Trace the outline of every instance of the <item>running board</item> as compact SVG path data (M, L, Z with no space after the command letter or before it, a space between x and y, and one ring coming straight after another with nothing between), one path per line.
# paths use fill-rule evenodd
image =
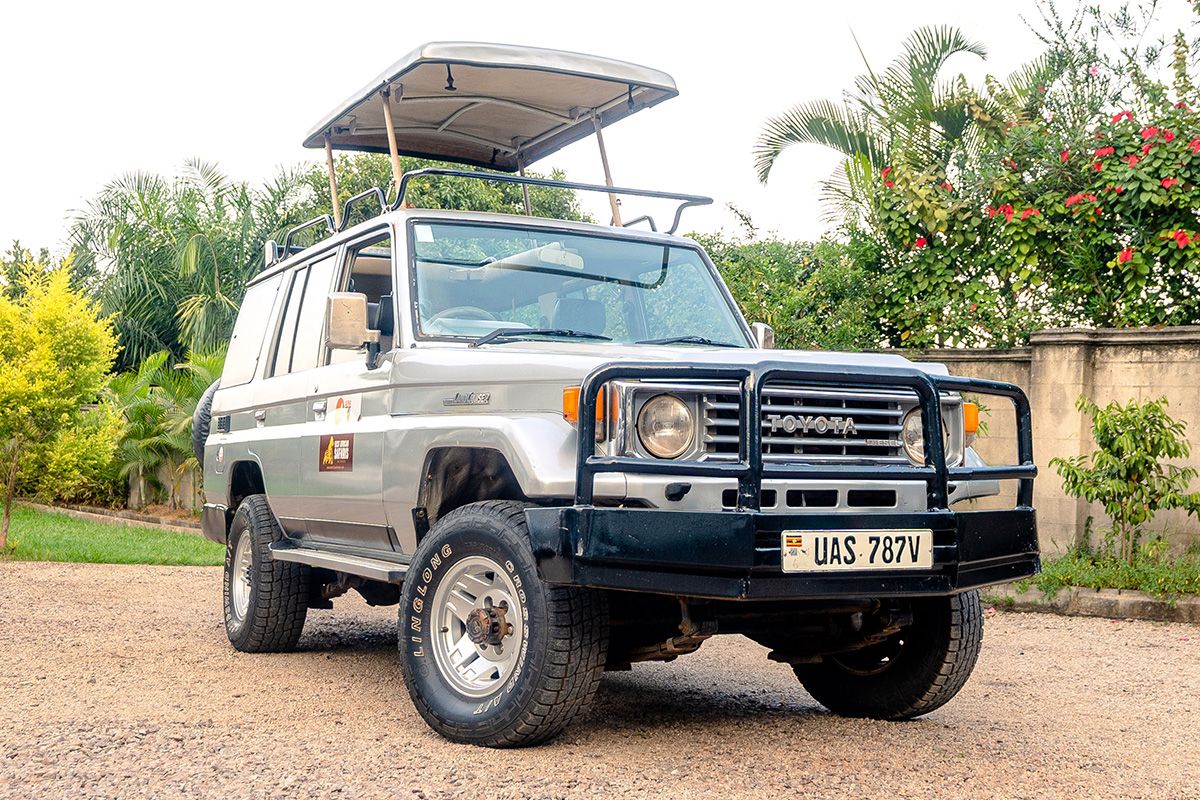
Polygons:
M407 565L391 561L319 550L297 546L286 542L277 542L270 546L272 557L277 560L300 563L388 583L402 584L408 568Z

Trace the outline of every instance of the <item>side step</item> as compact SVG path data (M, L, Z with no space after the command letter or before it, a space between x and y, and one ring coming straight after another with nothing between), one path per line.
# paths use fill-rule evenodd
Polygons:
M403 582L408 566L392 561L325 551L302 547L286 542L278 542L269 546L273 557L277 560L295 562L384 582L398 584Z

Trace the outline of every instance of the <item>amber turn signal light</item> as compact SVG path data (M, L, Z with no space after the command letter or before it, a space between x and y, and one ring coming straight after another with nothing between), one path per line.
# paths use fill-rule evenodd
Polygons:
M598 442L605 440L609 432L605 421L615 421L617 414L617 392L608 392L608 386L603 386L597 396L596 411L596 438ZM576 386L563 388L563 415L566 420L573 425L578 425L581 387Z
M979 422L979 407L976 403L966 402L963 405L964 432L969 435L973 435L977 433Z

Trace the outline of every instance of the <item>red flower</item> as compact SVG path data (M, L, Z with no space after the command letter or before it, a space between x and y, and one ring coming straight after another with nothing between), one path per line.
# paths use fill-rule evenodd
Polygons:
M952 192L953 188L950 182L946 181L941 184L942 188L948 192Z
M1164 130L1162 135L1165 142L1171 142L1175 138L1175 134L1169 130Z
M1070 155L1069 150L1065 149L1060 152L1061 161L1065 164L1068 160Z
M1096 171L1103 171L1103 163L1099 161L1095 161L1093 166Z
M894 181L888 180L889 174L893 171L893 167L889 166L883 169L881 173L881 178L888 189L894 187Z
M1148 155L1151 150L1153 146L1152 144L1147 144L1143 146L1142 151L1143 155Z
M1019 168L1015 160L1009 159L1008 161L1008 165L1014 170L1018 170Z
M1014 209L1012 205L1007 203L997 207L997 212L1005 216L1006 223L1011 222L1014 215Z
M1127 263L1133 258L1133 249L1126 247L1120 251L1117 257L1118 263Z
M1114 124L1119 122L1123 119L1127 119L1132 120L1133 116L1131 112L1127 110L1125 110L1116 114L1112 117L1112 121Z
M1040 215L1040 210L1032 208L1027 208L1022 211L1021 215L1021 219L1024 220L1031 216Z
M1159 128L1150 126L1148 126L1141 129L1140 134L1144 140L1150 139L1156 136L1159 132Z
M1178 248L1182 249L1192 242L1192 240L1188 233L1182 230L1178 230L1171 235L1175 239Z
M995 214L996 214L998 210L989 205L986 210L990 218L994 218Z
M1161 184L1164 188L1169 189L1171 188L1179 182L1177 178L1169 177L1162 179Z
M1095 151L1095 157L1100 158L1111 155L1115 154L1115 148L1111 146L1100 148Z
M918 237L914 243L914 247L918 249L923 248L927 245L927 241L925 237Z
M1189 143L1189 147L1192 153L1200 152L1200 137L1196 137Z
M1070 207L1075 204L1086 200L1094 203L1098 200L1095 195L1088 193L1079 193L1065 198L1065 206Z
M1111 187L1112 191L1119 195L1124 192L1124 187L1120 185L1116 185L1118 186Z
M1131 154L1124 159L1128 164L1131 168L1136 166L1140 159L1136 154ZM1200 139L1196 140L1200 142Z

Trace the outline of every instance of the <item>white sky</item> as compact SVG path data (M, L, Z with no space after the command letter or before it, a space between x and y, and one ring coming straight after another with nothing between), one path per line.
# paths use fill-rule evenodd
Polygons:
M917 2L645 2L634 4L527 0L517 3L476 2L264 2L215 0L203 3L40 2L6 3L0 16L0 250L18 238L25 247L63 251L70 215L108 182L133 169L173 173L190 156L220 163L234 178L258 181L281 165L321 160L321 153L299 147L307 130L344 98L419 43L438 40L478 40L551 47L608 56L662 69L675 77L681 96L614 125L605 135L616 184L712 195L715 206L687 212L684 229L707 230L734 225L724 205L731 202L749 212L759 227L796 238L814 238L823 231L817 200L819 182L837 166L837 155L816 146L794 147L780 159L768 187L760 187L753 173L751 148L765 119L800 101L837 96L863 68L850 32L852 28L875 67L890 61L904 36L920 24L955 24L990 49L988 62L962 55L949 66L978 81L986 71L1002 76L1040 51L1019 15L1036 17L1032 0L921 0ZM594 139L590 137L535 165L536 170L562 166L574 180L602 182ZM1185 19L1185 0L1164 0L1167 17ZM606 218L602 196L586 201L598 219ZM625 200L627 218L649 209Z

